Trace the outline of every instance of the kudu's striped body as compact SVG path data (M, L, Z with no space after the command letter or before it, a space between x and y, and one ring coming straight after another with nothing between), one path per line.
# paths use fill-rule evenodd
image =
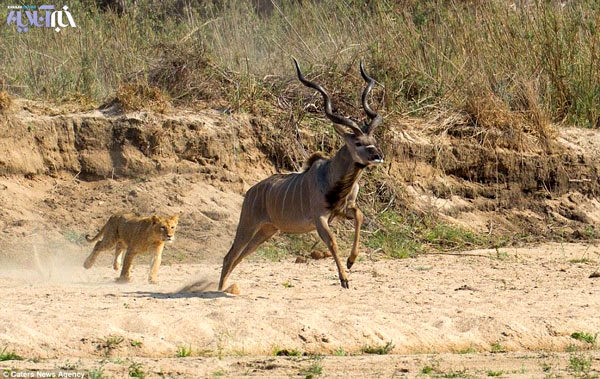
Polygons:
M354 243L347 264L349 270L357 258L361 226L363 218L362 212L355 206L359 188L358 181L365 167L383 162L382 154L376 146L373 130L383 119L367 105L367 97L374 84L374 80L365 73L361 62L360 69L362 77L368 84L362 95L362 105L371 122L365 123L363 131L353 120L332 113L330 97L322 87L304 78L296 60L294 60L299 80L307 86L317 90L322 94L325 105L325 114L334 124L334 128L346 143L331 160L315 153L308 161L306 170L300 173L276 174L256 184L247 191L242 207L239 223L233 245L224 259L218 290L223 290L225 282L232 271L243 258L251 254L263 243L277 232L288 233L306 233L316 229L320 237L328 247L336 263L342 287L349 289L347 275L341 263L335 238L328 224L337 216L343 216L354 219L355 225ZM347 126L351 130L346 130L339 125Z

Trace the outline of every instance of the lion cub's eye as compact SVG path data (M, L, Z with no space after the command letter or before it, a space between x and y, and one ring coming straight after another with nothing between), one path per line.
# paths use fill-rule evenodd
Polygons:
M166 230L164 226L160 228L163 232L164 231Z

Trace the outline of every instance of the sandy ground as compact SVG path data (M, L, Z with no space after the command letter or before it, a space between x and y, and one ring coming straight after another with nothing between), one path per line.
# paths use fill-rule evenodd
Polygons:
M27 359L0 362L0 368L48 370L63 369L93 370L120 377L138 369L148 374L190 377L208 375L258 375L281 376L319 374L330 376L366 375L375 377L412 376L421 374L485 376L501 372L504 377L538 377L548 375L600 374L600 353L596 345L571 338L573 332L586 332L593 336L600 332L600 278L590 278L600 262L600 249L593 245L571 244L550 244L526 248L470 251L449 255L429 254L402 261L363 256L350 273L350 291L340 288L332 259L295 263L291 255L276 263L255 256L239 265L230 280L238 284L242 293L237 297L213 291L221 267L216 264L167 264L160 268L160 285L147 284L148 265L134 265L133 282L125 285L114 284L115 273L109 267L109 253L88 272L78 265L84 256L41 263L42 272L4 264L0 272L1 307L0 312L0 349L17 353ZM389 343L394 346L387 355L364 354L366 346L381 347ZM274 351L286 349L305 356L274 357ZM181 349L191 352L189 357L176 358Z

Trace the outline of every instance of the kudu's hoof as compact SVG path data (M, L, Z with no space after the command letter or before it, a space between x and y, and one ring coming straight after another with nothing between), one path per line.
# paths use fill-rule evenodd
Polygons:
M349 289L349 283L347 279L342 279L341 282L341 286L346 289Z
M354 262L353 262L348 259L347 262L347 269L351 269L352 265L353 267Z

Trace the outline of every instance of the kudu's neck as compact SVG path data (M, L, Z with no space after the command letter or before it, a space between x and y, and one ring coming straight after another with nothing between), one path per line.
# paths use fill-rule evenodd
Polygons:
M351 177L357 180L359 177L362 170L365 166L359 163L355 163L346 145L338 150L334 157L330 159L329 171L328 173L330 183L334 184L345 178Z
M365 166L361 164L354 162L350 153L345 145L344 145L329 162L327 169L328 190L326 194L326 198L329 204L329 209L336 209L342 204L350 193L354 185L358 180Z

